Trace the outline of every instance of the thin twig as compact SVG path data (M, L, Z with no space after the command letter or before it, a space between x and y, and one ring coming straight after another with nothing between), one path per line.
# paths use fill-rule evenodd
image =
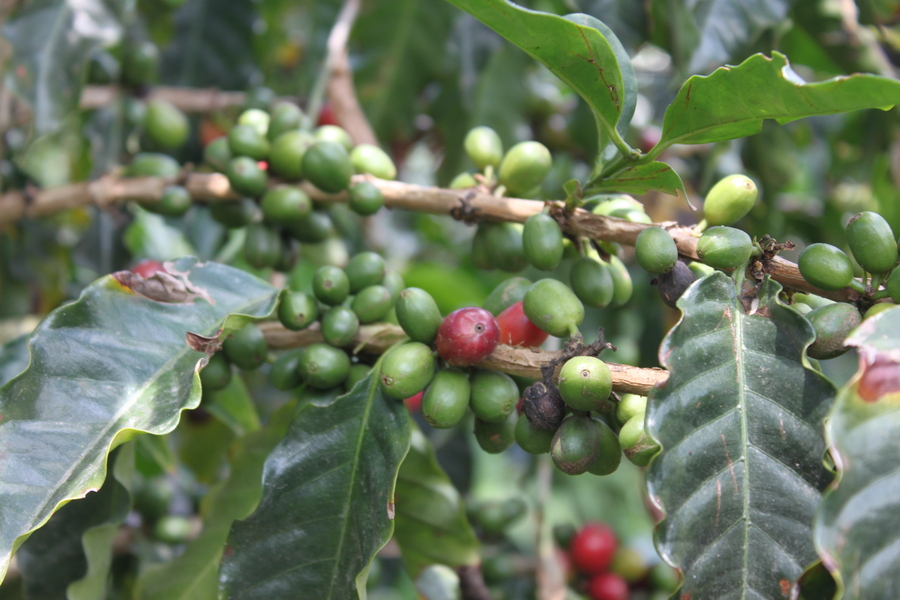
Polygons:
M328 84L344 53L349 36L361 5L361 0L345 0L340 12L329 34L327 42L327 55L313 87L307 108L307 117L311 123L316 123L323 104Z

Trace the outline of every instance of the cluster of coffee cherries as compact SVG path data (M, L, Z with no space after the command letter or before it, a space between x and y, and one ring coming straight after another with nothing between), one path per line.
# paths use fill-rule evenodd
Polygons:
M324 391L336 389L347 391L369 374L371 367L350 357L360 326L384 320L395 306L405 285L400 275L387 269L383 258L376 253L367 251L352 256L345 267L322 266L314 273L311 292L285 290L280 298L277 314L282 326L293 331L305 330L316 322L325 341L283 352L272 363L270 378L275 388L289 392L304 383L314 389ZM249 324L224 340L222 351L214 355L200 374L202 387L213 391L224 388L230 381L232 364L246 370L256 369L266 362L269 354L265 336L255 324Z
M483 308L471 307L459 309L442 318L434 299L424 290L409 287L401 292L396 304L396 318L411 341L395 347L385 355L380 368L380 384L385 394L395 399L419 398L423 419L435 428L450 428L459 424L470 409L475 417L474 435L481 448L490 453L500 453L515 443L531 454L549 453L557 467L567 474L610 474L618 468L624 447L626 457L643 466L659 448L646 434L643 425L646 400L638 396L626 396L617 403L611 399L612 379L609 367L596 356L574 356L563 364L556 383L539 381L525 388L523 398L516 380L504 373L479 366L501 344L532 347L542 344L548 336L569 337L576 334L584 316L584 306L567 285L555 279L543 279L533 283L525 278L514 278L500 284L487 299ZM433 348L441 358L439 366L434 363ZM591 416L596 412L606 417Z
M370 181L350 182L354 174L366 174L383 179L395 179L397 172L391 158L377 146L366 144L354 145L346 131L335 125L323 125L311 131L304 129L305 116L297 105L283 100L270 109L250 108L241 113L227 135L212 140L205 146L204 159L208 167L227 175L231 189L242 197L237 200L220 200L210 204L210 216L228 228L246 227L243 256L251 267L289 271L296 256L298 243L320 243L329 236L333 225L326 206L318 206L298 183L303 179L326 193L348 192L348 207L361 216L371 216L385 204L380 188ZM147 135L163 147L173 149L185 143L189 130L187 118L178 108L163 100L150 100L145 122ZM136 155L124 173L132 177L153 176L177 179L181 172L178 162L169 155L158 152L144 152ZM191 207L191 193L180 184L166 186L159 199L142 203L146 209L170 217L181 216ZM270 185L270 178L277 178L279 185Z
M614 531L605 523L588 523L577 529L570 524L554 526L554 537L561 550L560 557L565 567L568 581L577 591L586 593L591 600L635 600L639 598L650 600L667 600L678 587L678 576L675 570L661 562L650 567L639 550L621 545Z

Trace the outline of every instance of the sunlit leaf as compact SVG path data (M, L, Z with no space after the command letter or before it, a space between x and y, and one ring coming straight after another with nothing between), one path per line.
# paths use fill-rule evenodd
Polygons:
M658 191L675 196L681 195L687 199L687 194L680 176L666 163L656 161L629 167L600 180L588 190L592 193L620 192L638 195L651 191Z

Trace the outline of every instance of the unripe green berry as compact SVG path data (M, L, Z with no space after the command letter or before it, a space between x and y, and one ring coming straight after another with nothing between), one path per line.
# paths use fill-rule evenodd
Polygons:
M798 259L798 267L801 274L807 282L823 290L834 291L848 286L853 279L853 266L848 256L841 250L831 245L822 243L815 243L805 248L801 253Z
M467 134L464 141L464 146L466 153L478 169L484 170L487 166L498 167L503 156L503 147L502 142L498 134L494 130L489 127L483 126L472 128Z
M678 252L676 244L668 232L659 227L654 227L645 228L638 236L635 243L636 256L640 266L650 273L660 275L673 269L678 259Z

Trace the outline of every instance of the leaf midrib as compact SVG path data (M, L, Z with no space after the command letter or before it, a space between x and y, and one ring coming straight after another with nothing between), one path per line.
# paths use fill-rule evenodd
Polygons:
M747 452L749 445L749 436L747 426L746 397L745 361L743 360L744 340L744 322L746 318L740 298L743 277L739 277L736 283L736 290L732 306L737 318L732 322L736 324L735 331L735 359L738 382L738 407L740 411L741 435L741 450L743 465L743 518L745 523L744 530L743 565L741 598L745 600L748 588L749 566L749 552L750 542L749 537L751 521L750 512L750 499L749 495L750 485L749 479L750 467ZM727 442L725 448L727 454ZM730 458L726 457L731 463Z

